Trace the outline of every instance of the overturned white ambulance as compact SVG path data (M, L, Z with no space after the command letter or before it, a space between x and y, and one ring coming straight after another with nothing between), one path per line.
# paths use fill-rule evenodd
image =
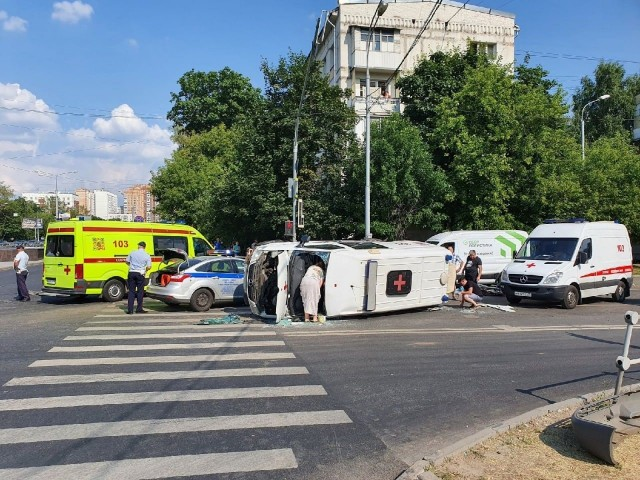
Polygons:
M386 242L374 240L347 240L343 241L274 242L259 245L252 255L245 279L245 291L252 313L267 318L303 317L304 311L299 286L307 269L319 257L323 260L326 268L318 312L328 317L336 317L376 313L439 305L443 302L447 280L446 256L450 253L442 247L413 241Z

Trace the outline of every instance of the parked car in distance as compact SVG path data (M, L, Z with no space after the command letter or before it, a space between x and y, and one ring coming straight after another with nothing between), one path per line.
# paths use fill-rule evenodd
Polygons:
M147 296L161 301L167 304L182 305L190 305L191 309L198 312L203 312L209 310L213 304L223 301L243 301L244 297L243 285L245 268L245 262L243 258L219 256L204 256L189 258L182 259L163 265L159 270L151 275L149 285L147 289Z

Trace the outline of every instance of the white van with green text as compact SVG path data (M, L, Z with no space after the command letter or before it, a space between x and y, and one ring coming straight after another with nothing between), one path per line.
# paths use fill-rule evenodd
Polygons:
M439 233L427 239L427 243L446 247L453 246L455 252L464 263L471 250L475 250L482 263L482 275L479 283L493 283L498 280L502 271L511 261L514 255L521 247L527 237L527 232L518 230L491 230L473 231L455 231Z

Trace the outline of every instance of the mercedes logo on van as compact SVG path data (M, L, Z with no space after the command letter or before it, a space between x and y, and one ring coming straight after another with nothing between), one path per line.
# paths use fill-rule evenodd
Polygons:
M522 284L526 284L528 280L528 277L523 275L523 276L520 277L520 283Z

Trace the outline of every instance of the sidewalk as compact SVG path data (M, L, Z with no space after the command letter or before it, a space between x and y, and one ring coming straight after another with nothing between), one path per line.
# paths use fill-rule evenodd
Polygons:
M8 270L12 270L13 268L13 264L12 260L7 262L0 262L0 271ZM36 265L44 263L43 262L43 260L36 260L34 261L30 261L28 265L33 266L31 265Z

